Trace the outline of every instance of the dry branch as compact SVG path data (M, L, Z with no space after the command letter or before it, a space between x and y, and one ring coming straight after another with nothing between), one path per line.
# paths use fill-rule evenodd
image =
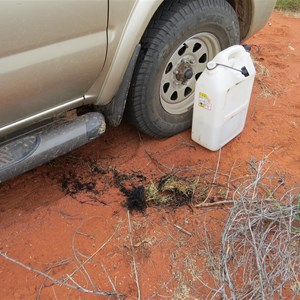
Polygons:
M142 299L141 298L141 294L140 290L139 281L138 275L136 262L134 252L134 247L132 235L132 227L130 218L130 214L129 210L127 210L128 224L129 233L130 245L132 260L134 270L136 286L137 288L137 296L138 300Z
M8 260L30 271L38 274L43 276L49 280L53 283L58 285L61 286L65 286L78 291L86 293L95 295L108 296L118 296L118 294L114 292L93 291L85 288L81 286L73 280L74 285L68 283L63 280L59 280L43 272L26 265L19 261L7 255L6 253L0 252L0 256L7 260Z
M78 267L76 267L70 275L66 275L68 276L64 279L64 282L67 282L73 276L81 269L83 269L84 265L88 262L100 252L111 240L115 234L115 231L98 249L83 262L78 261L79 264ZM74 236L73 239L73 251L75 251L74 248Z
M281 174L269 175L270 167L269 156L278 149L275 148L261 160L249 162L250 174L237 178L231 178L235 163L228 174L219 173L220 152L209 193L216 202L203 201L193 207L209 207L229 205L227 221L225 220L220 244L214 244L207 228L205 227L205 239L204 252L206 256L206 262L213 284L208 284L203 279L197 278L203 288L209 291L206 299L238 300L255 299L281 299L288 297L295 299L300 296L300 195L300 186L282 194L287 185ZM227 176L227 190L225 198L215 196L212 191L215 186L220 185L216 181L218 175ZM234 192L229 197L229 189ZM215 228L210 230L214 234Z
M178 225L174 224L175 229L176 228L183 233L189 236L192 236L192 234L183 228Z

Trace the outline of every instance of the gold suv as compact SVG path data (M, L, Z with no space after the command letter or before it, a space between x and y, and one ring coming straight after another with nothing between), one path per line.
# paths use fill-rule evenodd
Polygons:
M173 135L191 126L192 105L195 84L209 61L221 50L246 39L264 26L270 16L275 4L275 0L87 0L38 0L7 0L0 2L0 174L0 182L17 175L88 142L105 132L105 119L111 126L119 126L125 109L128 119L142 132L155 137L165 137Z

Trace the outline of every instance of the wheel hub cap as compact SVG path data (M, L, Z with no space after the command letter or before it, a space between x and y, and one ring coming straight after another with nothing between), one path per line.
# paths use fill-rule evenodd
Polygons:
M177 83L186 84L187 81L193 77L193 69L191 65L187 60L183 60L183 61L179 63L178 67L176 68L174 72L176 80L179 82Z
M168 113L175 114L182 114L192 108L194 98L194 94L196 82L206 67L207 62L213 59L213 58L221 49L220 45L216 37L209 33L200 33L191 37L181 44L171 56L163 72L161 81L160 96L161 104Z

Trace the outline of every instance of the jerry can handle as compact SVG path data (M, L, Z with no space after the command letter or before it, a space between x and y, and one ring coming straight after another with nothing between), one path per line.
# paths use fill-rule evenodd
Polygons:
M237 69L227 65L213 62L214 61L212 61L207 64L207 69L209 70L213 70L220 66L228 68L235 71L239 72L245 77L249 77L250 75L246 67L247 66L243 66L241 69Z

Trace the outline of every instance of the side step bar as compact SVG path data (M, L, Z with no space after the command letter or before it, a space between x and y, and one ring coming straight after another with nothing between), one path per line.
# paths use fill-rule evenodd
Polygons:
M22 137L1 147L0 148L0 183L32 169L81 146L98 137L104 133L106 128L104 117L101 113L93 112L81 116L73 120L51 126L40 132L27 136Z

